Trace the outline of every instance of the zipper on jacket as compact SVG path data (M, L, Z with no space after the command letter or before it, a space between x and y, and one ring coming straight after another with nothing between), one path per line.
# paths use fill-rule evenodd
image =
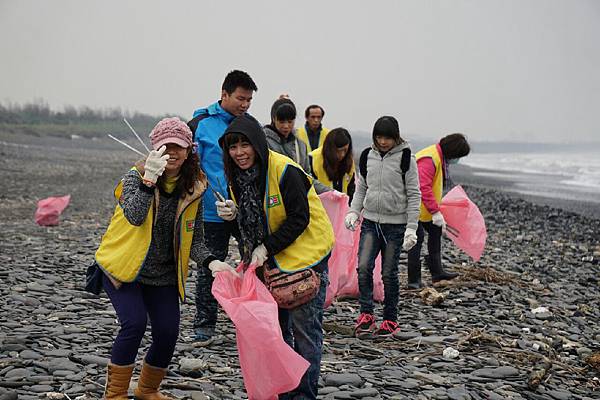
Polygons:
M389 152L385 155L381 156L381 160L379 178L379 191L377 195L377 212L378 218L377 223L379 223L381 218L381 208L380 204L381 202L382 184L382 179L384 167L384 158Z
M180 256L181 246L181 242L182 234L180 231L182 228L181 220L187 209L196 201L200 201L201 196L194 200L189 203L181 212L176 223L177 233L178 231L177 244L177 251L174 251L178 273L178 279L183 281L180 282L183 289L182 300L185 303L186 298L185 293L185 281L187 277L184 277L183 274L181 262L182 257ZM194 221L194 229L196 229L195 220ZM193 241L193 233L192 235L192 243ZM191 254L191 247L190 252ZM204 240L204 238L201 239Z

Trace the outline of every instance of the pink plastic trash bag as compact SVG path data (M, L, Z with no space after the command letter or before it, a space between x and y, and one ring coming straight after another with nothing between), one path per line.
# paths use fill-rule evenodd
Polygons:
M241 278L229 272L221 272L216 275L212 288L212 293L236 327L236 337L241 369L248 398L254 400L266 400L277 399L277 395L295 389L309 366L309 362L296 353L283 339L281 330L278 320L278 306L266 287L256 276L255 265L249 267ZM237 271L243 270L241 264Z
M60 215L68 205L70 201L70 195L59 197L49 197L38 201L38 205L35 214L35 222L42 226L50 226L59 224L59 217Z
M440 209L447 224L447 235L454 243L459 248L472 257L474 261L478 261L482 254L486 243L487 233L484 219L478 208L468 197L462 187L458 184L443 197Z
M328 262L330 283L326 293L325 309L338 297L351 297L355 298L359 296L357 267L358 261L358 251L360 236L360 226L353 232L345 228L344 219L348 209L348 195L338 192L331 191L323 193L319 196L332 224L335 237L335 244ZM375 263L374 278L374 301L382 301L384 296L383 284L381 276L381 257L378 256Z

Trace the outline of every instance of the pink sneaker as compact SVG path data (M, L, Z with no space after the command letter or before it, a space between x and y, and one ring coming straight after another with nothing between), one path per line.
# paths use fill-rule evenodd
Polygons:
M354 330L355 337L360 338L370 337L372 333L377 327L375 321L374 315L365 313L361 313L357 320Z
M396 333L400 331L397 323L389 320L384 320L379 327L373 333L374 338L385 338L392 337Z

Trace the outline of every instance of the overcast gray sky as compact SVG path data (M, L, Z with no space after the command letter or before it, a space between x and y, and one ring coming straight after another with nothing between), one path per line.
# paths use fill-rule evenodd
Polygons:
M267 123L270 106L280 93L288 93L302 113L307 104L317 102L326 108L325 126L370 131L376 118L387 113L398 117L403 137L437 137L458 130L479 141L503 140L569 142L599 141L600 133L600 1L569 0L377 1L166 1L162 2L135 0L67 1L0 0L0 101L28 102L41 97L57 110L66 105L119 108L153 114L173 113L189 118L194 109L217 101L225 73L236 68L249 72L259 86L250 113Z

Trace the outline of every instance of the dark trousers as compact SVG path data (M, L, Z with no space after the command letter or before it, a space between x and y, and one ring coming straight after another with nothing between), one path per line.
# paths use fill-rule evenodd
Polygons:
M134 363L142 339L145 333L147 324L149 318L151 326L152 343L144 360L150 365L161 368L167 367L173 355L179 332L180 319L179 296L177 286L153 286L141 284L137 282L123 283L119 289L115 288L108 278L104 274L103 279L103 286L116 312L120 325L120 329L113 343L111 354L111 363L119 365L129 365Z
M358 257L358 268L359 301L361 313L373 314L374 310L373 295L373 272L377 255L381 252L382 258L382 279L384 286L384 298L383 319L396 322L399 292L398 266L404 238L406 224L379 224L364 218L361 227Z
M413 248L409 250L407 263L408 267L408 282L420 282L421 263L420 258L425 232L428 234L428 241L427 245L428 251L427 264L433 277L442 270L441 259L441 245L442 231L441 227L435 225L430 221L428 222L419 222L417 232L417 242Z
M194 329L205 327L214 328L216 324L218 304L211 292L212 286L214 279L209 268L198 267L197 276L195 298L196 313L194 321ZM230 237L234 236L239 241L239 231L236 220L221 223L215 222L204 222L204 237L206 245L213 255L223 262L226 259L228 254Z
M317 296L307 303L289 310L279 308L279 320L284 340L301 356L309 362L310 366L303 376L297 388L290 392L280 395L279 400L300 399L316 399L318 391L318 382L320 374L320 368L322 353L323 334L322 327L324 305L328 283L328 264L329 255L321 261L321 265L315 268L322 270L320 287Z

